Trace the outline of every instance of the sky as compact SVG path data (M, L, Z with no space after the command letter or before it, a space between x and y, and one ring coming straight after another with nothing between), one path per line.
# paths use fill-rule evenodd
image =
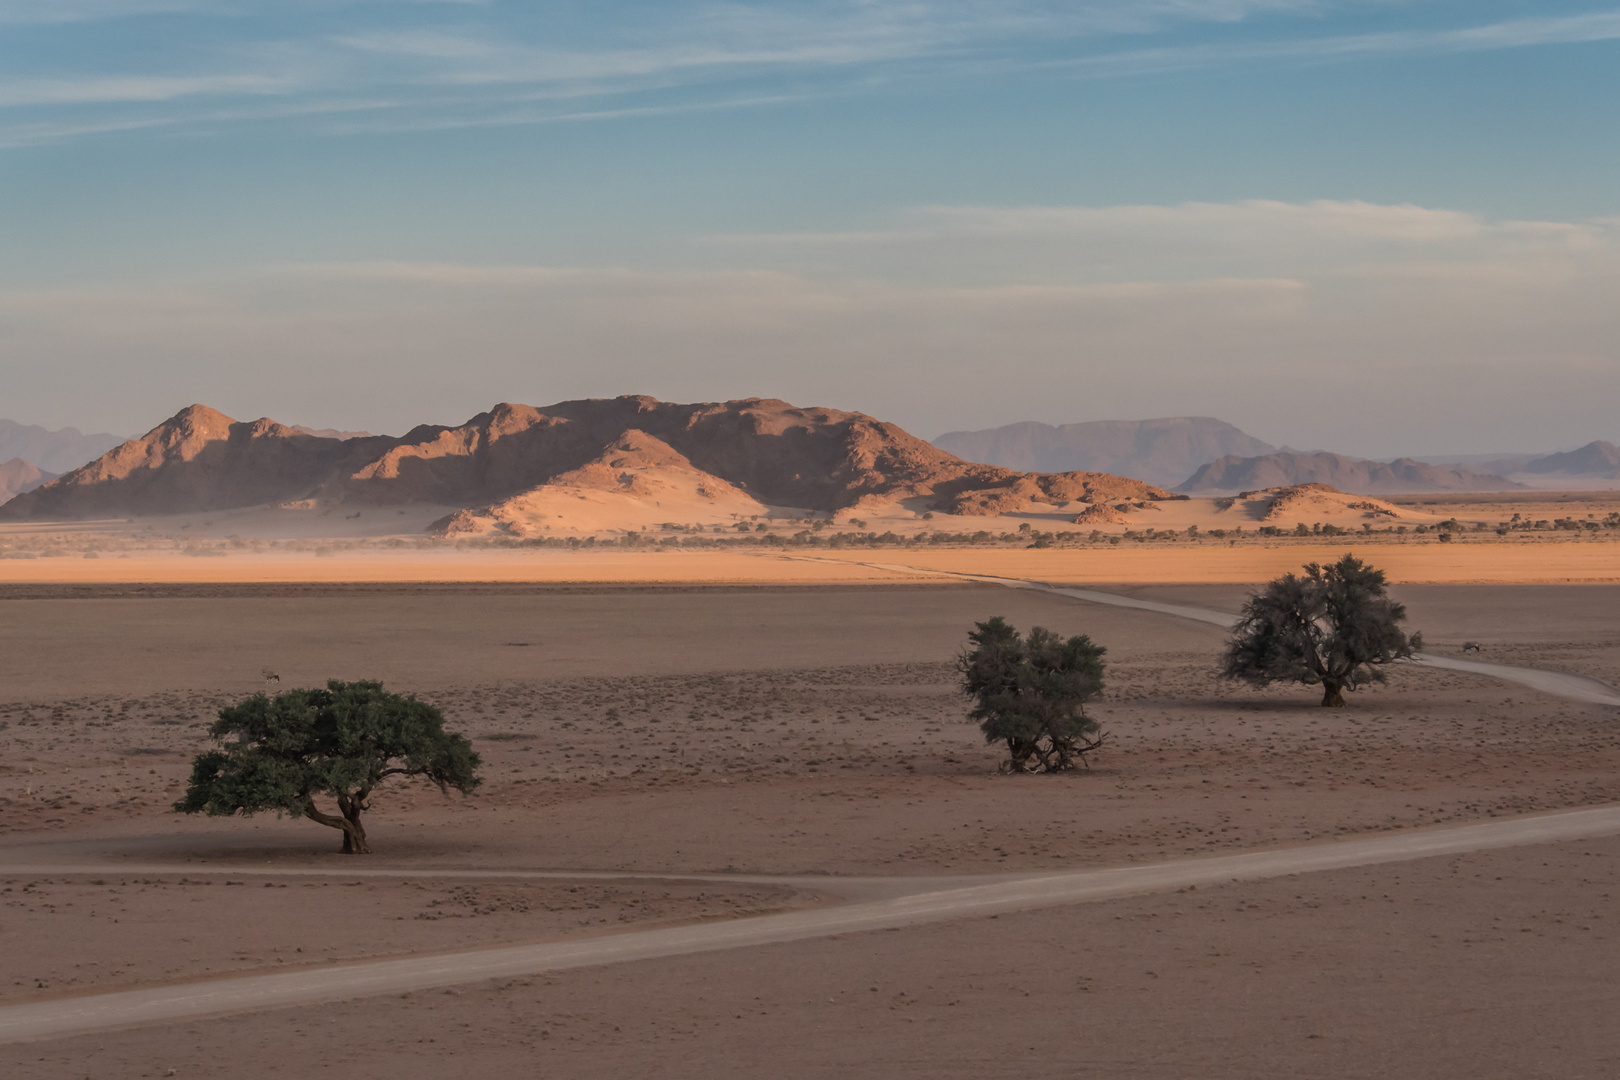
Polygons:
M1468 0L797 0L776 3L613 0L0 0L0 416L29 423L138 434L195 400L242 418L397 433L422 422L458 423L495 404L643 393L681 402L762 396L870 412L924 436L1009 423L1215 415L1273 443L1370 455L1554 451L1620 432L1620 2Z

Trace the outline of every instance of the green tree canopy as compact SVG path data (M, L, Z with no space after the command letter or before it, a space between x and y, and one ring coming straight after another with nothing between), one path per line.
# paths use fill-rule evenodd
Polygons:
M301 816L342 831L344 853L370 853L361 819L376 786L391 776L423 776L444 791L453 788L465 794L477 787L479 757L463 735L446 732L441 711L412 697L386 692L379 681L329 681L325 689L293 689L271 698L261 693L221 710L209 733L219 747L196 756L186 794L173 808L178 812L225 816L270 810ZM323 813L314 802L318 795L336 800L338 814Z
M1385 575L1349 554L1330 565L1307 564L1302 577L1291 573L1269 583L1246 602L1226 648L1222 675L1260 687L1278 681L1324 686L1322 706L1345 706L1343 692L1367 683L1384 681L1383 665L1415 654L1422 646L1421 634L1406 635L1399 627L1406 617L1404 606L1388 599Z
M1037 626L1026 637L999 616L978 624L969 635L970 647L959 658L963 692L975 700L969 717L978 721L987 743L1005 742L1010 756L1006 767L1014 771L1062 771L1086 762L1085 754L1100 747L1106 737L1095 720L1085 714L1084 705L1103 691L1105 647L1093 644L1087 636L1063 637Z

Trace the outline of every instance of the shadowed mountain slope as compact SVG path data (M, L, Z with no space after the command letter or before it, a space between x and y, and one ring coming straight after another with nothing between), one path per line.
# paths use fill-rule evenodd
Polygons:
M1188 493L1211 493L1287 487L1308 484L1326 484L1343 491L1369 493L1467 491L1503 491L1521 486L1503 478L1458 466L1431 465L1405 457L1384 463L1324 452L1309 453L1279 452L1255 457L1224 457L1201 468L1175 490Z
M1023 422L985 430L951 432L934 439L934 445L964 459L1021 471L1054 472L1081 470L1128 475L1166 486L1180 482L1199 467L1224 456L1253 457L1271 453L1278 449L1225 422L1210 417L1177 417L1135 421L1099 421L1054 426L1036 422Z
M665 493L725 505L727 515L774 506L831 513L915 499L922 509L978 516L1075 500L1175 498L1166 491L1139 481L1095 473L1032 474L962 461L899 428L863 414L756 399L720 403L676 404L636 396L565 402L543 408L503 403L457 427L424 425L400 437L325 438L265 420L239 422L205 406L191 406L145 435L1 508L0 519L41 520L210 511L266 504L390 506L424 504L467 508L476 527L508 528L520 514L567 518L568 507L554 504L563 490L621 507Z
M360 465L391 439L342 441L301 434L267 419L242 424L207 406L193 405L140 438L127 441L93 461L7 504L0 513L7 520L80 519L137 514L162 514L230 508L298 498L332 474Z

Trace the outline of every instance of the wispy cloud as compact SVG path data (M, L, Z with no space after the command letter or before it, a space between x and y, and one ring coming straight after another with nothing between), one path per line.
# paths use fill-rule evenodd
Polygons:
M1322 280L1415 273L1438 277L1450 266L1461 276L1476 275L1482 267L1510 268L1509 274L1539 273L1548 281L1566 281L1588 272L1606 281L1620 261L1620 229L1603 220L1565 222L1496 220L1476 214L1419 206L1321 200L1297 203L1250 199L1242 202L1106 206L933 206L905 211L886 227L850 231L720 234L695 239L716 251L760 265L780 267L814 266L850 276L948 285L991 282L1053 285L1130 280L1200 280L1226 277Z
M1193 202L1176 205L1064 206L931 206L912 209L892 228L849 232L815 232L715 235L714 242L738 244L835 245L883 245L951 238L999 239L1081 237L1113 232L1143 233L1150 231L1186 236L1208 231L1254 235L1257 230L1288 232L1315 241L1329 237L1429 240L1477 236L1488 226L1479 215L1407 204L1390 206L1357 201L1316 200L1297 204L1272 200L1247 200L1230 203Z
M708 107L737 107L839 92L878 77L921 77L1061 67L1099 77L1254 62L1301 63L1395 54L1529 47L1620 38L1620 10L1520 19L1473 26L1342 35L1311 33L1345 12L1430 10L1421 0L1393 6L1386 0L815 0L786 3L609 3L587 15L493 0L268 0L255 4L194 0L0 0L0 24L30 24L25 63L9 65L18 74L0 83L0 110L13 114L9 127L68 133L209 122L205 113L233 99L271 96L301 100L385 98L398 102L398 116L378 117L379 127L404 129L575 121L690 111L699 98ZM74 62L76 26L111 19L138 20L166 17L159 49L128 54L141 70L115 71L103 52L94 63ZM143 108L162 119L88 115L95 108ZM539 108L534 103L596 98L599 105ZM1220 27L1220 41L1185 41L1202 27Z
M143 102L166 102L188 97L219 97L271 95L285 93L290 85L288 80L272 76L242 74L206 76L134 76L69 79L38 79L0 80L0 107L97 104Z
M83 23L134 18L153 15L192 14L215 16L238 16L275 9L309 9L324 0L0 0L0 25ZM356 5L399 3L422 6L435 4L469 6L487 6L495 0L329 0L328 7L332 3Z
M734 4L676 5L608 45L580 49L558 41L527 42L496 29L378 29L335 37L337 44L364 54L406 63L417 80L465 85L575 83L679 77L709 78L739 71L840 68L928 58L965 59L1040 39L1080 40L1147 33L1191 24L1240 22L1257 15L1316 11L1321 5L1310 0L1095 0L1079 3L961 0L888 2L869 0L825 0L796 5Z
M86 22L181 12L198 12L223 8L224 4L210 4L203 0L0 0L0 24L48 24Z
M1303 62L1346 61L1398 55L1449 54L1620 40L1620 11L1605 11L1566 16L1519 19L1456 29L1395 31L1377 33L1244 42L1234 42L1101 52L1077 57L1043 61L1041 66L1070 68L1098 75L1125 75L1233 65L1248 62Z

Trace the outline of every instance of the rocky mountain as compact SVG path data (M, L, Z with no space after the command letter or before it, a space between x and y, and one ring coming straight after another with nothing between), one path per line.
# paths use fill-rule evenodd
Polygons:
M56 478L56 474L43 471L31 463L19 458L14 458L0 463L0 504L4 504L16 496L34 489Z
M934 445L964 459L1021 471L1056 472L1075 470L1096 471L1136 477L1166 486L1180 482L1201 466L1225 456L1252 457L1274 453L1277 448L1251 436L1228 423L1208 417L1177 417L1135 421L1098 421L1054 426L1036 422L1023 422L985 430L951 432L934 439Z
M440 523L441 531L521 533L578 512L582 502L609 521L641 521L649 512L682 521L662 503L719 514L757 514L775 507L830 513L853 513L903 503L911 509L975 516L1075 504L1076 512L1105 499L1163 500L1177 497L1140 481L1092 472L1034 474L964 461L894 426L863 414L762 399L681 405L631 396L566 402L542 408L505 403L458 426L422 425L402 437L331 438L302 432L267 419L242 423L200 404L189 407L140 438L122 444L96 460L0 507L0 520L48 520L211 511L260 505L379 506L422 504L459 508Z
M1463 491L1501 491L1521 487L1501 476L1477 472L1466 467L1428 464L1406 457L1385 463L1324 452L1304 453L1282 451L1254 457L1227 456L1203 466L1174 490L1189 493L1214 493L1285 487L1309 484L1325 484L1345 492L1376 493Z
M1522 470L1527 473L1545 475L1587 476L1601 478L1620 478L1620 447L1600 439L1575 450L1536 458L1524 464Z
M336 440L301 434L267 419L242 424L212 409L195 404L137 439L127 441L88 463L0 508L0 517L11 519L73 519L202 511L284 501L299 496L330 477L363 465L394 440Z
M34 425L26 425L0 418L0 461L20 458L54 474L62 473L82 465L124 441L122 437L103 433L84 434L72 427L53 430Z

